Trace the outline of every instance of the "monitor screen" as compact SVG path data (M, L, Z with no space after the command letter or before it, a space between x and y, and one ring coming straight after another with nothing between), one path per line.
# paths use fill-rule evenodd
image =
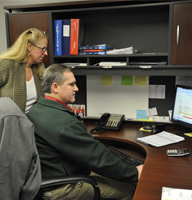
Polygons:
M178 124L186 127L192 129L192 88L185 86L176 86L176 93L174 106L172 114L172 121Z

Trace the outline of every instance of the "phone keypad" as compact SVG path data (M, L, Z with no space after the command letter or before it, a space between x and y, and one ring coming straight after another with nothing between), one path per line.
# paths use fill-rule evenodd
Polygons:
M107 123L106 126L115 127L117 127L119 122L121 119L122 115L111 115L109 118Z

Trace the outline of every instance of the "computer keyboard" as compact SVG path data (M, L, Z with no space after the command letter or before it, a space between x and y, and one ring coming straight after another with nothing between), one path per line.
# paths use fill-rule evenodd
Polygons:
M137 166L140 165L144 163L144 161L136 159L136 158L131 157L127 154L126 154L115 147L111 145L107 145L106 147L110 150L115 157L117 157L123 162L129 165L130 166L135 165L133 166Z

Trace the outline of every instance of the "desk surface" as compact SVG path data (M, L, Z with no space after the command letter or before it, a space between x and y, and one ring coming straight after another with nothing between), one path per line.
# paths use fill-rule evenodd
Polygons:
M185 189L192 189L192 140L187 139L183 142L178 143L158 148L151 147L140 143L136 142L136 138L146 136L150 134L150 133L139 131L142 126L141 124L133 124L125 124L119 132L107 132L99 134L94 134L95 138L103 140L111 140L126 143L130 145L134 146L142 151L146 154L146 158L141 176L135 193L134 200L160 200L161 198L162 187L167 187ZM169 157L165 154L167 149L181 149L183 148L188 148L191 154L185 157ZM169 126L164 130L173 133L183 133L184 129L178 127L176 128ZM85 122L88 132L95 127L95 122Z

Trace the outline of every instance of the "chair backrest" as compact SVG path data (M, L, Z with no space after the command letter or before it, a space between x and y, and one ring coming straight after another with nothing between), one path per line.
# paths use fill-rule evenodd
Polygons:
M33 125L23 112L19 108L11 99L3 96L0 100L0 200L23 200L25 199L32 200L38 191L40 187L41 183L41 176L40 163L35 142L34 133L34 129Z

